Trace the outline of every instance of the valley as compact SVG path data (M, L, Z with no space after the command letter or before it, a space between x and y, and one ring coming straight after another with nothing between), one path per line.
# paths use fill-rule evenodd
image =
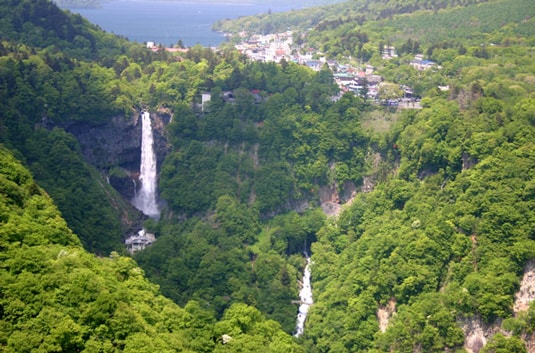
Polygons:
M286 13L247 17L215 24L234 37L215 49L197 44L180 48L150 47L107 32L46 0L0 2L0 350L7 352L309 352L313 353L392 352L533 352L533 268L535 253L535 128L534 5L528 0L353 1Z

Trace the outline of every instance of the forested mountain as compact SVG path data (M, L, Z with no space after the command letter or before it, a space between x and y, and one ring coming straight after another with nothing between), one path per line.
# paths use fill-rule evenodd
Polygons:
M275 352L301 351L288 335L284 334L277 322L265 319L255 308L237 304L231 307L219 322L197 303L191 301L183 309L159 294L158 287L145 279L142 271L132 259L113 253L108 258L97 258L84 250L77 238L69 229L47 194L36 185L28 171L4 148L0 146L0 242L1 267L0 272L0 320L1 324L0 343L3 352L77 352L228 352L221 340L221 334L229 335L234 341L228 345L242 351L261 351L265 349Z
M392 19L393 16L421 11L429 12L430 11L437 12L442 9L461 7L487 2L489 0L466 0L462 1L452 0L436 0L432 1L410 0L399 1L385 0L372 1L366 0L352 0L320 7L293 11L289 13L276 13L264 14L236 19L223 19L215 24L215 29L231 33L237 33L241 31L250 31L256 33L282 32L288 29L301 31L311 29L312 31L323 32L327 38L330 34L329 30L338 30L349 27L362 26L365 22L373 22L385 19Z
M370 1L356 0L349 1L323 8L314 8L301 10L290 13L275 14L220 21L214 26L218 30L237 35L243 31L252 33L293 31L295 40L326 54L331 58L353 56L365 62L373 58L374 54L379 58L384 45L395 45L400 54L416 54L421 43L430 53L434 47L450 48L484 42L488 44L501 41L504 37L513 38L518 34L529 35L533 26L532 14L535 10L534 2L527 0L517 1L495 0L454 1L450 0L438 1Z
M103 6L104 3L109 2L115 0L53 0L59 7L74 9L72 8L97 8ZM340 2L343 0L294 0L293 4L298 8L314 6L318 6ZM234 3L240 5L254 3L271 5L283 2L283 0L268 0L270 1L262 0L227 0L223 2L230 3ZM206 3L217 3L221 1L216 0L202 0L199 2ZM167 1L178 1L176 0L164 0ZM150 1L159 1L157 0L147 0Z
M315 71L294 62L252 62L228 45L216 51L198 46L182 51L151 50L106 33L45 0L0 1L0 112L0 242L0 347L7 352L53 351L114 352L524 352L534 344L533 306L519 312L513 306L525 268L535 257L535 135L534 7L530 1L356 1L303 13L313 31L295 32L300 49L315 47L347 68L372 63L385 88L410 87L419 104L402 109L385 98L374 100L349 92L342 93L328 64ZM157 236L155 244L131 257L124 257L123 241L144 219L112 186L117 178L130 185L139 180L135 157L122 161L109 155L139 153L140 145L123 142L140 138L139 115L148 110L165 147L158 152L162 218L145 220L144 228ZM303 252L312 253L312 283L314 298L303 337L293 338L300 281L305 264ZM433 61L432 69L420 70L413 63L416 54ZM400 56L381 58L384 46L395 46ZM201 92L212 99L201 101Z

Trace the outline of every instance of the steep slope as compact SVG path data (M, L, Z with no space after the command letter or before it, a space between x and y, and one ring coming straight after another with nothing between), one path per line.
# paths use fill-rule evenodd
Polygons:
M48 196L34 182L29 172L18 163L3 146L0 150L0 179L2 183L1 214L1 294L2 329L0 344L6 352L27 352L39 349L49 351L92 351L99 348L126 351L130 345L151 339L153 345L169 348L169 340L180 335L171 333L179 327L169 322L165 323L162 313L176 317L184 317L185 312L157 294L157 288L143 279L142 273L131 260L115 255L107 259L98 259L83 250L77 238L71 232Z
M266 348L271 352L301 351L291 338L280 330L280 325L263 317L256 309L241 305L232 306L217 324L211 315L194 302L190 302L182 309L159 294L158 287L148 282L132 259L113 254L107 258L97 258L84 250L75 235L70 231L49 197L35 183L30 174L4 147L0 148L0 346L3 352L66 351L100 352L203 352L262 351ZM221 338L224 334L227 340L225 345Z
M358 20L323 23L332 30L331 55L353 55L363 48L382 76L392 86L409 83L422 98L419 110L380 106L348 93L332 101L337 92L332 71L325 67L317 73L295 63L251 63L228 49L217 53L196 46L179 58L142 51L126 52L99 63L74 59L49 47L3 42L0 73L1 115L0 138L26 163L64 212L68 222L105 241L115 226L98 217L107 201L88 189L95 175L83 165L75 138L54 126L104 126L111 118L122 119L136 109L166 110L174 116L167 132L171 151L162 166L161 189L169 204L163 222L146 224L159 236L158 243L135 257L164 293L186 308L156 306L158 312L174 311L181 321L165 326L169 316L151 313L148 302L159 301L143 292L134 298L124 287L147 289L156 296L157 290L140 276L134 262L114 255L101 261L107 269L97 270L96 260L75 247L38 248L20 253L10 247L6 257L5 307L10 310L2 345L24 351L24 341L32 347L65 344L65 350L114 345L119 350L165 350L167 341L194 351L301 351L275 321L265 320L258 310L281 323L285 331L292 332L296 312L297 284L304 262L302 251L313 249L312 277L315 301L301 341L309 352L437 352L461 350L470 340L472 352L481 348L481 340L464 337L485 326L503 330L512 337L489 337L487 349L524 352L521 339L531 335L533 311L513 316L512 304L525 263L535 257L533 239L534 87L532 7L525 7L525 19L518 23L522 0L516 0L502 27L487 6L505 5L499 1L463 9L439 11L442 1L409 2L438 10L385 21L381 13L365 18L365 27L385 29L367 37L364 32L352 33ZM408 22L416 32L427 22L463 18L484 7L472 30L451 43L435 38L420 46L399 35ZM358 195L338 220L326 219L316 207L327 192L329 201L346 200L343 188L354 191L365 177L374 178L377 189L368 195ZM83 300L61 295L71 291L63 287L82 277L67 267L78 259L109 278L87 281L88 290L73 289ZM378 48L392 38L408 41L402 57L383 61ZM6 244L25 236L25 223L14 218L6 230ZM414 55L421 52L440 63L426 72L410 65ZM56 309L62 313L57 321L78 323L56 334L46 327L58 327L49 313ZM25 198L12 183L5 186L11 204ZM374 131L372 117L384 120L392 128L386 132ZM212 100L201 108L195 104L204 90L211 90ZM43 282L43 291L21 295L17 289L37 287ZM17 279L38 278L39 282L19 286ZM17 261L34 266L23 276ZM388 9L402 3L390 2L377 5ZM106 317L85 318L100 310ZM32 342L24 330L39 338ZM41 316L42 303L50 306ZM106 293L100 302L97 292ZM135 331L136 339L126 340Z
M236 19L224 19L215 24L215 29L236 34L242 31L257 33L272 33L283 32L289 29L301 32L311 29L315 32L324 32L329 38L329 31L336 31L342 28L357 27L366 22L392 18L393 16L421 11L433 11L460 6L466 6L487 2L487 0L477 0L459 1L445 0L423 1L418 0L398 1L382 0L378 1L358 0L351 0L325 6L293 11L288 13L265 14L256 16L249 16Z
M115 70L104 66L110 58L115 62L114 54L137 46L98 30L85 21L63 12L47 1L4 3L0 4L2 32L5 40L0 45L0 89L2 117L0 121L0 141L13 150L17 150L38 181L56 201L71 228L75 230L88 250L101 254L122 249L122 240L124 235L137 230L141 217L110 187L99 173L83 161L78 143L71 135L65 133L62 128L76 124L92 127L106 123L110 117L133 113L131 99L124 98L125 93L113 85L117 83ZM77 51L77 39L90 38L94 45L82 45L84 51ZM103 66L91 60L101 60ZM32 35L33 30L43 36Z
M522 313L513 313L513 303L525 265L535 257L534 222L535 121L532 79L532 62L527 60L508 73L510 51L528 53L527 48L520 45L514 48L506 46L490 49L488 58L479 58L475 66L467 65L459 69L449 81L455 90L425 98L421 110L407 111L385 138L391 162L400 161L395 175L369 195L360 195L333 225L325 227L318 233L318 242L312 245L315 304L311 310L307 335L310 351L345 352L433 352L454 351L465 347L473 352L488 351L526 352L522 338L529 337L533 327L532 314L534 306ZM487 328L485 340L489 345L481 351L484 340L465 339L464 335L477 326ZM511 337L495 334L501 330ZM502 90L491 90L500 84ZM517 84L524 89L513 90Z
M131 43L114 35L105 33L96 26L91 24L81 16L69 14L57 7L51 0L23 0L21 1L1 1L0 6L0 40L21 43L37 48L48 48L60 51L69 56L82 60L93 60L106 61L115 56L140 46L139 44Z
M533 32L533 17L535 6L532 1L526 0L456 1L450 0L416 1L349 1L328 7L306 9L290 13L274 14L221 21L216 25L216 29L237 35L242 32L255 33L280 33L289 29L293 30L294 41L302 46L302 50L314 48L331 58L356 58L362 62L366 62L372 59L374 65L379 63L384 45L395 46L399 55L408 54L417 54L420 46L450 48L475 43L497 43L505 37L513 38L517 32L526 35Z

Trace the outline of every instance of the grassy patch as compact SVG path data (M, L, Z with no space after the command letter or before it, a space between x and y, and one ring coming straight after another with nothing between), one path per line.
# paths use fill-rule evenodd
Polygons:
M380 109L367 112L363 115L362 122L362 126L364 130L368 131L370 130L374 132L380 133L384 133L390 130L391 126L398 120L399 116L399 112L392 112L385 110Z

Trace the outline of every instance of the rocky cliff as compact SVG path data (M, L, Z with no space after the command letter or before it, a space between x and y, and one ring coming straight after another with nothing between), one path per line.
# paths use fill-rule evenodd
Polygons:
M486 344L495 334L500 333L506 336L510 336L511 332L506 331L501 327L502 321L498 320L491 324L485 324L478 315L477 316L461 319L460 318L459 322L465 334L465 350L469 353L479 353ZM517 317L525 314L528 309L530 304L535 298L535 260L529 260L525 266L524 273L519 290L516 294L513 308L514 316ZM521 337L525 344L526 349L528 353L535 353L535 334L530 330L523 330Z
M141 126L140 111L136 111L130 116L114 116L107 123L100 125L94 125L86 123L74 123L64 127L67 131L71 133L78 139L84 159L103 173L107 178L109 183L125 197L130 200L134 196L140 169L141 147ZM168 151L168 145L165 136L165 126L171 121L171 115L164 111L150 113L154 131L155 147L159 169Z

